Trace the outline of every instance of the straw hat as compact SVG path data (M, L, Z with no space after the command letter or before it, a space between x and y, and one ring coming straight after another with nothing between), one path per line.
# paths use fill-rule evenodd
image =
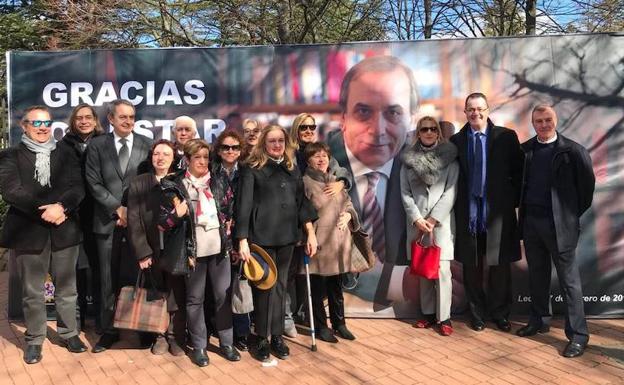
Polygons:
M252 258L244 263L243 270L244 274L249 281L260 290L268 290L272 288L276 282L277 278L277 268L274 261L268 253L258 245L252 243L250 246L250 250Z

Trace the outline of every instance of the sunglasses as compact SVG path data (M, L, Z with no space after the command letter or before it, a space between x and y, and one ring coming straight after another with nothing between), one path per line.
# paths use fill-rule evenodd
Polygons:
M239 145L228 145L222 144L219 148L223 151L239 151L241 150L241 146Z
M43 125L48 128L51 127L51 126L53 122L52 120L26 120L23 122L31 124L33 127L38 128L42 125Z
M307 130L311 131L315 131L317 126L315 125L299 125L298 129L300 130L298 131L303 131Z
M432 132L437 133L437 127L421 127L419 130L419 132L424 133L428 132Z

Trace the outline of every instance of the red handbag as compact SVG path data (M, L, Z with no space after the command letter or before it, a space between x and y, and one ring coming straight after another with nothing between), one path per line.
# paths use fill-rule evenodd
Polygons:
M436 245L433 232L430 233L431 241L431 246L424 246L422 243L425 233L418 240L414 239L411 244L411 256L410 273L419 276L429 279L438 279L441 248Z

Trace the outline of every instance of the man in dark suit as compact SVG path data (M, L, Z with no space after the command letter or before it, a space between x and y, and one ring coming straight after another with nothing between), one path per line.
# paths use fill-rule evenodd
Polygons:
M121 260L131 261L131 258L122 258L122 249L126 249L126 229L127 223L126 208L122 204L122 198L129 185L131 178L137 174L137 167L147 158L151 145L151 140L133 132L135 117L135 108L129 101L119 99L112 102L109 107L108 118L114 132L93 138L87 150L86 161L86 177L89 188L95 200L93 220L100 264L101 284L101 300L102 306L100 310L101 324L104 333L93 349L96 354L110 348L119 338L118 333L113 327L113 311L115 303L115 294L119 287L119 274L122 267Z
M532 110L532 122L537 135L522 145L526 155L520 215L526 256L529 269L529 283L531 298L531 316L528 324L517 331L518 336L525 337L548 331L549 325L543 322L551 317L549 297L551 277L551 258L555 265L566 306L565 334L570 341L563 352L563 356L570 358L582 355L589 339L589 334L585 318L581 279L575 256L580 227L579 218L591 206L595 182L591 159L585 147L556 132L557 116L551 105L539 104Z
M10 206L3 225L0 246L14 250L22 284L23 311L26 325L25 339L27 344L24 354L24 361L30 365L42 360L42 345L46 337L47 317L43 289L47 274L51 272L55 290L57 330L70 352L80 353L86 351L86 347L80 339L76 319L76 263L82 237L77 218L77 209L84 196L84 188L81 178L81 167L78 157L66 146L57 146L51 134L52 121L46 106L33 106L26 109L21 123L24 133L18 145L0 152L0 192L3 198Z
M455 248L455 259L463 264L463 276L465 292L471 315L471 327L478 332L484 329L486 319L491 318L500 330L508 332L511 328L508 318L512 301L511 288L511 262L520 260L520 240L515 209L518 205L522 175L523 155L516 133L508 128L495 126L489 118L489 106L485 95L481 93L472 93L465 100L465 114L468 121L461 130L449 139L457 146L460 166L457 199L454 209L456 225ZM487 273L487 287L483 288L483 277Z
M406 244L405 213L401 202L399 177L401 165L399 154L406 141L407 130L413 125L418 103L415 80L411 69L394 56L378 56L364 59L349 70L343 80L339 101L342 111L341 130L330 134L328 140L333 155L341 166L347 168L354 178L355 185L350 191L350 196L366 230L372 236L373 248L381 263L372 271L359 276L360 283L353 293L366 300L373 301L377 310L388 305L393 298L403 298L403 270L394 268L407 263L405 245Z

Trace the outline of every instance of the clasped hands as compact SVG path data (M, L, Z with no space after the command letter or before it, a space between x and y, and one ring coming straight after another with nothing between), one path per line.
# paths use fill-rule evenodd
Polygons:
M413 225L418 228L421 232L425 233L429 233L432 232L438 221L431 217L427 217L429 218L421 218L415 221L414 221Z
M41 218L45 221L51 223L55 225L59 225L63 223L67 218L64 207L59 203L52 203L54 204L49 204L38 207L39 210L44 210L41 214Z

